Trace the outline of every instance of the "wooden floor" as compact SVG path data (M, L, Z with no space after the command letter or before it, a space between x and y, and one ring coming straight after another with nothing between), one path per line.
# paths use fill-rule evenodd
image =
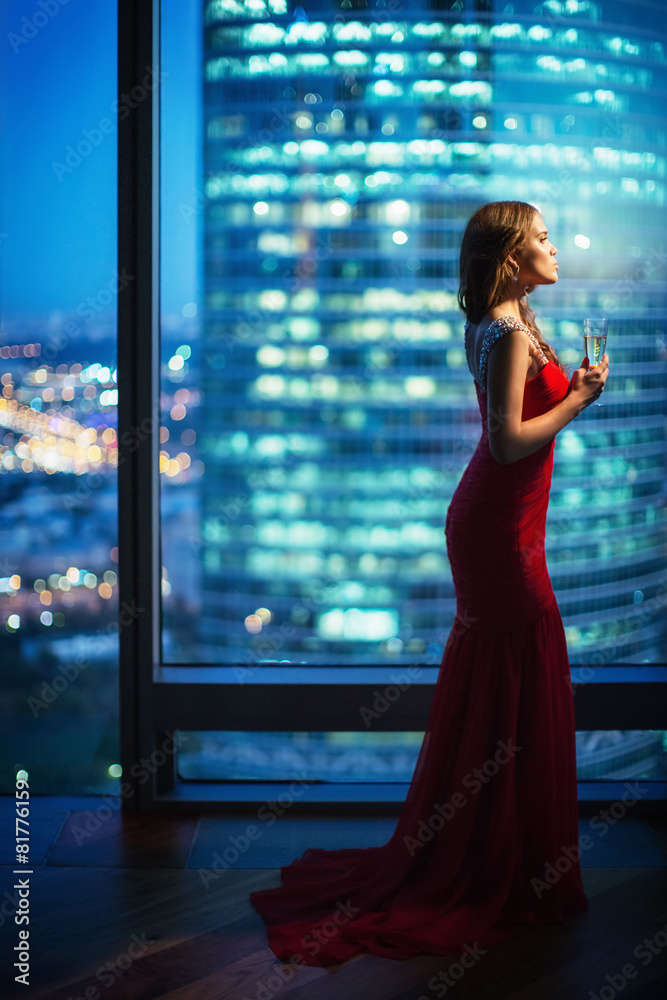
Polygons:
M487 950L470 969L462 971L454 960L428 954L405 962L363 955L328 969L282 966L267 946L262 920L247 901L250 891L280 884L276 867L233 868L204 884L202 857L213 857L212 845L227 843L230 828L226 817L178 818L99 814L99 800L33 799L31 816L30 935L30 986L15 984L13 965L19 929L14 922L15 896L13 867L12 797L0 802L4 836L0 856L3 883L0 889L1 997L28 997L32 1000L223 1000L325 1000L433 1000L440 997L485 1000L660 1000L667 998L667 849L664 820L619 821L613 836L619 848L617 867L606 867L615 852L581 859L591 908L560 926L529 930L520 938ZM309 817L302 817L292 829L304 831L302 842L309 843ZM371 836L384 836L385 828L377 826ZM343 833L350 820L335 821Z

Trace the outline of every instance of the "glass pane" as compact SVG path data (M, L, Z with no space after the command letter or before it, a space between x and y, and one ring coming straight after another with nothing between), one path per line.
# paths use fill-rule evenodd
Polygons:
M559 250L559 283L534 294L538 323L565 362L576 368L583 356L582 319L597 310L609 317L609 351L615 370L602 408L591 408L559 436L548 526L548 559L573 663L654 662L666 659L664 461L666 440L665 247L665 23L619 1L606 4L604 24L592 2L560 4L558 19L533 9L511 24L505 11L478 17L416 1L396 13L352 9L324 0L296 13L282 1L187 4L163 0L163 399L162 457L163 643L165 662L333 664L438 663L456 610L443 533L448 502L479 437L479 412L463 349L463 318L456 301L459 240L468 217L487 200L518 199L536 203Z
M0 674L0 725L3 735L1 792L13 791L16 770L27 771L31 794L100 793L115 790L118 759L118 650L116 448L116 302L125 287L117 272L116 207L116 13L115 4L63 4L47 16L39 7L12 0L2 5L2 109L4 120L1 202L2 307L0 345L0 619L2 651Z
M221 731L217 732L185 732L179 734L178 773L183 780L205 780L290 781L296 779L326 782L410 782L424 734L416 732L256 732ZM577 732L577 772L579 780L624 780L628 779L665 780L667 776L667 733L656 731Z
M164 662L179 662L184 658L200 659L197 622L201 612L201 486L204 467L200 457L201 422L198 416L202 402L200 351L202 313L199 290L201 263L201 217L204 201L202 174L201 91L201 18L200 3L163 2L161 33L161 260L161 405L160 456L163 625L162 638Z

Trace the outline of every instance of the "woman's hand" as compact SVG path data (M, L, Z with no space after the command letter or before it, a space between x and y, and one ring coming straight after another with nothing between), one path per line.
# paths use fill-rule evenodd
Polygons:
M573 375L569 391L560 403L538 416L523 420L524 393L529 362L529 341L524 330L517 328L507 332L494 342L487 364L487 419L489 447L492 457L501 465L506 465L530 455L549 442L565 426L579 415L582 409L600 396L606 380L609 362L605 353L599 367L590 369L587 357Z
M580 368L574 371L571 381L569 395L579 402L582 409L586 407L598 399L603 390L608 376L609 364L608 356L605 352L598 366L590 368L589 359L585 357Z

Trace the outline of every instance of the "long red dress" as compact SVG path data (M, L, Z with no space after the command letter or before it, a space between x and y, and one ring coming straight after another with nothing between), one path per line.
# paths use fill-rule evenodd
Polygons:
M394 834L385 845L362 848L310 849L281 870L282 886L249 894L250 901L267 925L268 944L282 961L327 967L363 951L400 960L426 953L459 956L514 936L527 926L556 923L587 906L579 864L574 714L569 665L563 626L546 567L544 538L555 438L524 459L502 466L491 455L488 440L485 365L491 347L506 330L526 326L505 316L490 325L483 339L476 387L482 423L482 436L449 505L445 530L458 610L444 653L413 777ZM560 368L542 355L542 369L524 385L523 420L544 413L566 397L570 382Z

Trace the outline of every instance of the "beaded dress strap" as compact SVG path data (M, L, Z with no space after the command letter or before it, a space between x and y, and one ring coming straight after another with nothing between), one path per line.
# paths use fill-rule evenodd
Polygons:
M479 360L479 376L475 381L479 384L481 391L486 391L486 381L488 358L491 349L501 336L514 329L523 329L531 341L544 365L548 364L548 359L541 348L538 340L529 328L514 317L506 316L501 316L492 321L484 334ZM468 358L468 366L474 379L475 377ZM466 322L465 326L466 332L470 324Z

